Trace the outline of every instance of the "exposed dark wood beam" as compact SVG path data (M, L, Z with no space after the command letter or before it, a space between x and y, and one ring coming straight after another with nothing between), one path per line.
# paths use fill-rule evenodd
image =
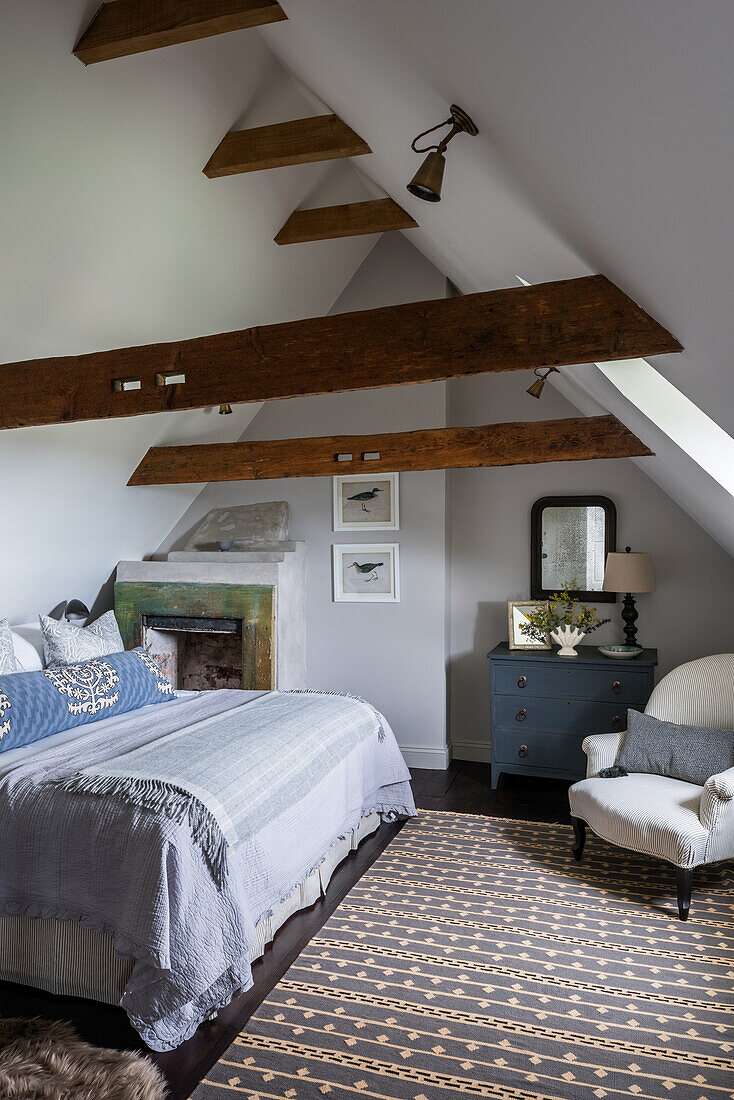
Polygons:
M514 422L466 428L448 428L365 436L342 436L163 447L151 447L127 484L131 485L181 484L332 475L342 473L372 474L391 471L415 471L646 456L653 453L613 415L534 422Z
M101 7L75 47L73 52L85 65L208 37L219 34L273 23L288 18L277 0L113 0Z
M371 153L370 148L351 128L334 114L328 114L245 130L229 132L220 143L203 170L207 177L214 178L292 165L344 158Z
M416 383L502 371L622 359L681 351L678 341L602 275L296 321L194 339L60 358L0 365L0 427L5 428L130 416L172 409L182 409Z
M392 199L388 198L317 208L297 210L292 213L274 239L280 245L371 234L417 227L418 223Z

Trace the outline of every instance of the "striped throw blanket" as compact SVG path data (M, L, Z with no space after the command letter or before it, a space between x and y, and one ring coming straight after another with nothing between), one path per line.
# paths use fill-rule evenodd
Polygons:
M369 737L382 742L385 736L381 716L369 703L353 696L312 692L269 693L240 710L216 715L176 731L114 759L54 781L66 791L117 799L162 814L179 823L187 822L217 884L222 885L227 873L227 854L229 847L259 830L304 796L339 759Z

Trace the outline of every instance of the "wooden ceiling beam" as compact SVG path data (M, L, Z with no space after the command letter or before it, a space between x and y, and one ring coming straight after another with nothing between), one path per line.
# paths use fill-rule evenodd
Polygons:
M535 463L649 456L653 453L614 416L506 423L466 428L447 428L364 436L341 436L179 446L151 447L129 481L129 486L200 483L358 473L366 478L378 473L514 465Z
M371 149L351 128L333 113L250 129L229 132L220 143L203 170L208 179L299 164L351 157L370 153Z
M426 382L503 371L643 357L682 350L678 341L602 275L307 319L200 338L74 356L0 365L0 429L128 416L217 405Z
M260 26L288 19L277 0L112 0L101 7L79 40L73 52L84 64L90 64L204 38L228 32Z
M296 210L289 217L274 239L277 244L282 245L379 233L418 227L418 223L390 197L386 198L317 208Z

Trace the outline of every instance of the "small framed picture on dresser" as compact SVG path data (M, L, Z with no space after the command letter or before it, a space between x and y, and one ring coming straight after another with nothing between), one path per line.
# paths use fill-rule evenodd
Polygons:
M549 635L545 635L544 640L536 640L525 633L523 627L527 622L527 612L538 609L548 610L548 601L508 601L508 637L510 650L551 650L552 646Z

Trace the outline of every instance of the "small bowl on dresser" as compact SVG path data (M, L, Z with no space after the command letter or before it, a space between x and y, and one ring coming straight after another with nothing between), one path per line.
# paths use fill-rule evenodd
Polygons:
M643 647L635 646L597 646L598 651L604 656L611 659L631 659L640 655L643 651Z

